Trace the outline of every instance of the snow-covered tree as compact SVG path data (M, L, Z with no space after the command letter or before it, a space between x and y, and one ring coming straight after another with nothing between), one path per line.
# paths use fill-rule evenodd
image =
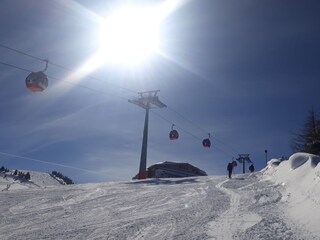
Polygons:
M316 114L314 110L310 110L308 114L303 128L300 134L295 134L295 136L292 141L291 146L294 152L304 152L313 154L320 155L320 119L318 119Z
M25 176L26 181L27 180L30 180L31 178L31 176L29 172L27 172Z
M65 184L69 185L67 184L74 184L74 182L69 178L65 176L61 173L56 171L52 171L51 175L55 177L57 177L63 180L65 183Z

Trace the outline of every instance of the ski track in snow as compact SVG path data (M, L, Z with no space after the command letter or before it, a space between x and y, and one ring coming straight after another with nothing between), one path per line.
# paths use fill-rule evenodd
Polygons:
M125 239L132 240L153 239L157 240L216 239L239 239L243 240L258 239L296 239L317 239L312 237L285 218L282 209L285 199L282 195L282 186L264 180L258 175L242 175L228 181L223 177L205 177L178 179L156 179L116 183L92 184L75 185L45 188L17 189L0 192L0 240L41 239Z
M285 199L282 195L283 189L281 185L274 184L268 181L261 181L261 174L253 175L246 174L232 179L223 181L217 184L217 188L226 193L230 198L230 206L227 211L223 213L216 219L209 223L209 231L210 239L237 239L246 240L250 239L255 240L263 239L282 240L291 240L320 239L320 237L309 235L305 229L303 229L284 217L284 213L282 209L284 209Z
M210 221L212 217L217 216L221 208L226 207L227 200L223 193L216 191L217 178L189 178L173 180L156 180L110 184L96 184L65 186L57 188L17 191L7 191L0 200L1 209L0 239L206 239L206 223ZM213 208L216 204L220 209Z
M233 236L244 231L248 228L254 225L260 221L261 217L257 214L248 212L241 211L240 207L241 195L227 188L223 187L223 184L231 180L226 180L216 185L216 187L224 192L230 196L230 208L225 212L220 215L219 218L210 223L210 228L213 232L212 234L214 239L220 240L229 239L233 239Z

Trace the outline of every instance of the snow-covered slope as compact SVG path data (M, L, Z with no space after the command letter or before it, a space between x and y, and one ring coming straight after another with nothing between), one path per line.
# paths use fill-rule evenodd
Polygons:
M314 227L313 222L319 223L319 201L315 198L319 188L319 169L317 157L303 154L298 154L291 157L288 161L277 164L271 164L265 169L259 173L253 174L237 175L232 179L228 179L223 176L199 177L175 179L151 179L143 181L74 185L46 188L33 188L11 191L0 192L0 239L152 239L182 239L219 239L223 240L234 239L277 239L320 239L320 232ZM317 213L304 217L297 217L296 208L298 212L306 211Z
M31 177L28 181L23 178L16 176L13 171L12 171L4 173L0 173L0 191L4 191L21 189L36 188L43 188L53 186L61 186L61 182L60 182L52 177L48 173L44 173L32 171L21 171L25 173L29 172Z

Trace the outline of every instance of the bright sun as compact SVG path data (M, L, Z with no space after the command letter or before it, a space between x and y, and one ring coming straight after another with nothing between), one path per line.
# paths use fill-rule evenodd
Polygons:
M77 8L83 10L85 14L91 17L93 21L99 25L99 35L95 35L95 39L99 38L99 45L97 51L71 74L66 76L65 80L74 83L78 82L96 69L104 64L117 64L137 67L153 54L156 53L168 59L168 55L163 52L160 48L160 28L166 18L185 3L190 0L163 0L160 5L146 6L142 6L124 5L120 8L118 8L108 14L105 18L101 19L101 17L76 4Z
M102 22L100 32L100 41L99 56L104 59L105 62L109 63L132 64L137 64L144 60L159 49L159 36L161 20L161 16L156 9L144 8L125 7L114 12Z

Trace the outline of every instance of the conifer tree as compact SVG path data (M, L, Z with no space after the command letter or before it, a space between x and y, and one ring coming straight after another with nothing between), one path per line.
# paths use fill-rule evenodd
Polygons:
M303 128L300 134L296 134L292 141L291 146L294 152L304 152L319 155L320 153L320 119L318 119L316 114L314 110L310 110L308 114Z
M30 180L31 178L31 176L29 172L27 172L25 176L26 181L27 180Z
M61 173L56 171L52 171L51 175L52 175L56 177L61 178L67 185L70 184L74 184L74 182L69 178L65 176Z

